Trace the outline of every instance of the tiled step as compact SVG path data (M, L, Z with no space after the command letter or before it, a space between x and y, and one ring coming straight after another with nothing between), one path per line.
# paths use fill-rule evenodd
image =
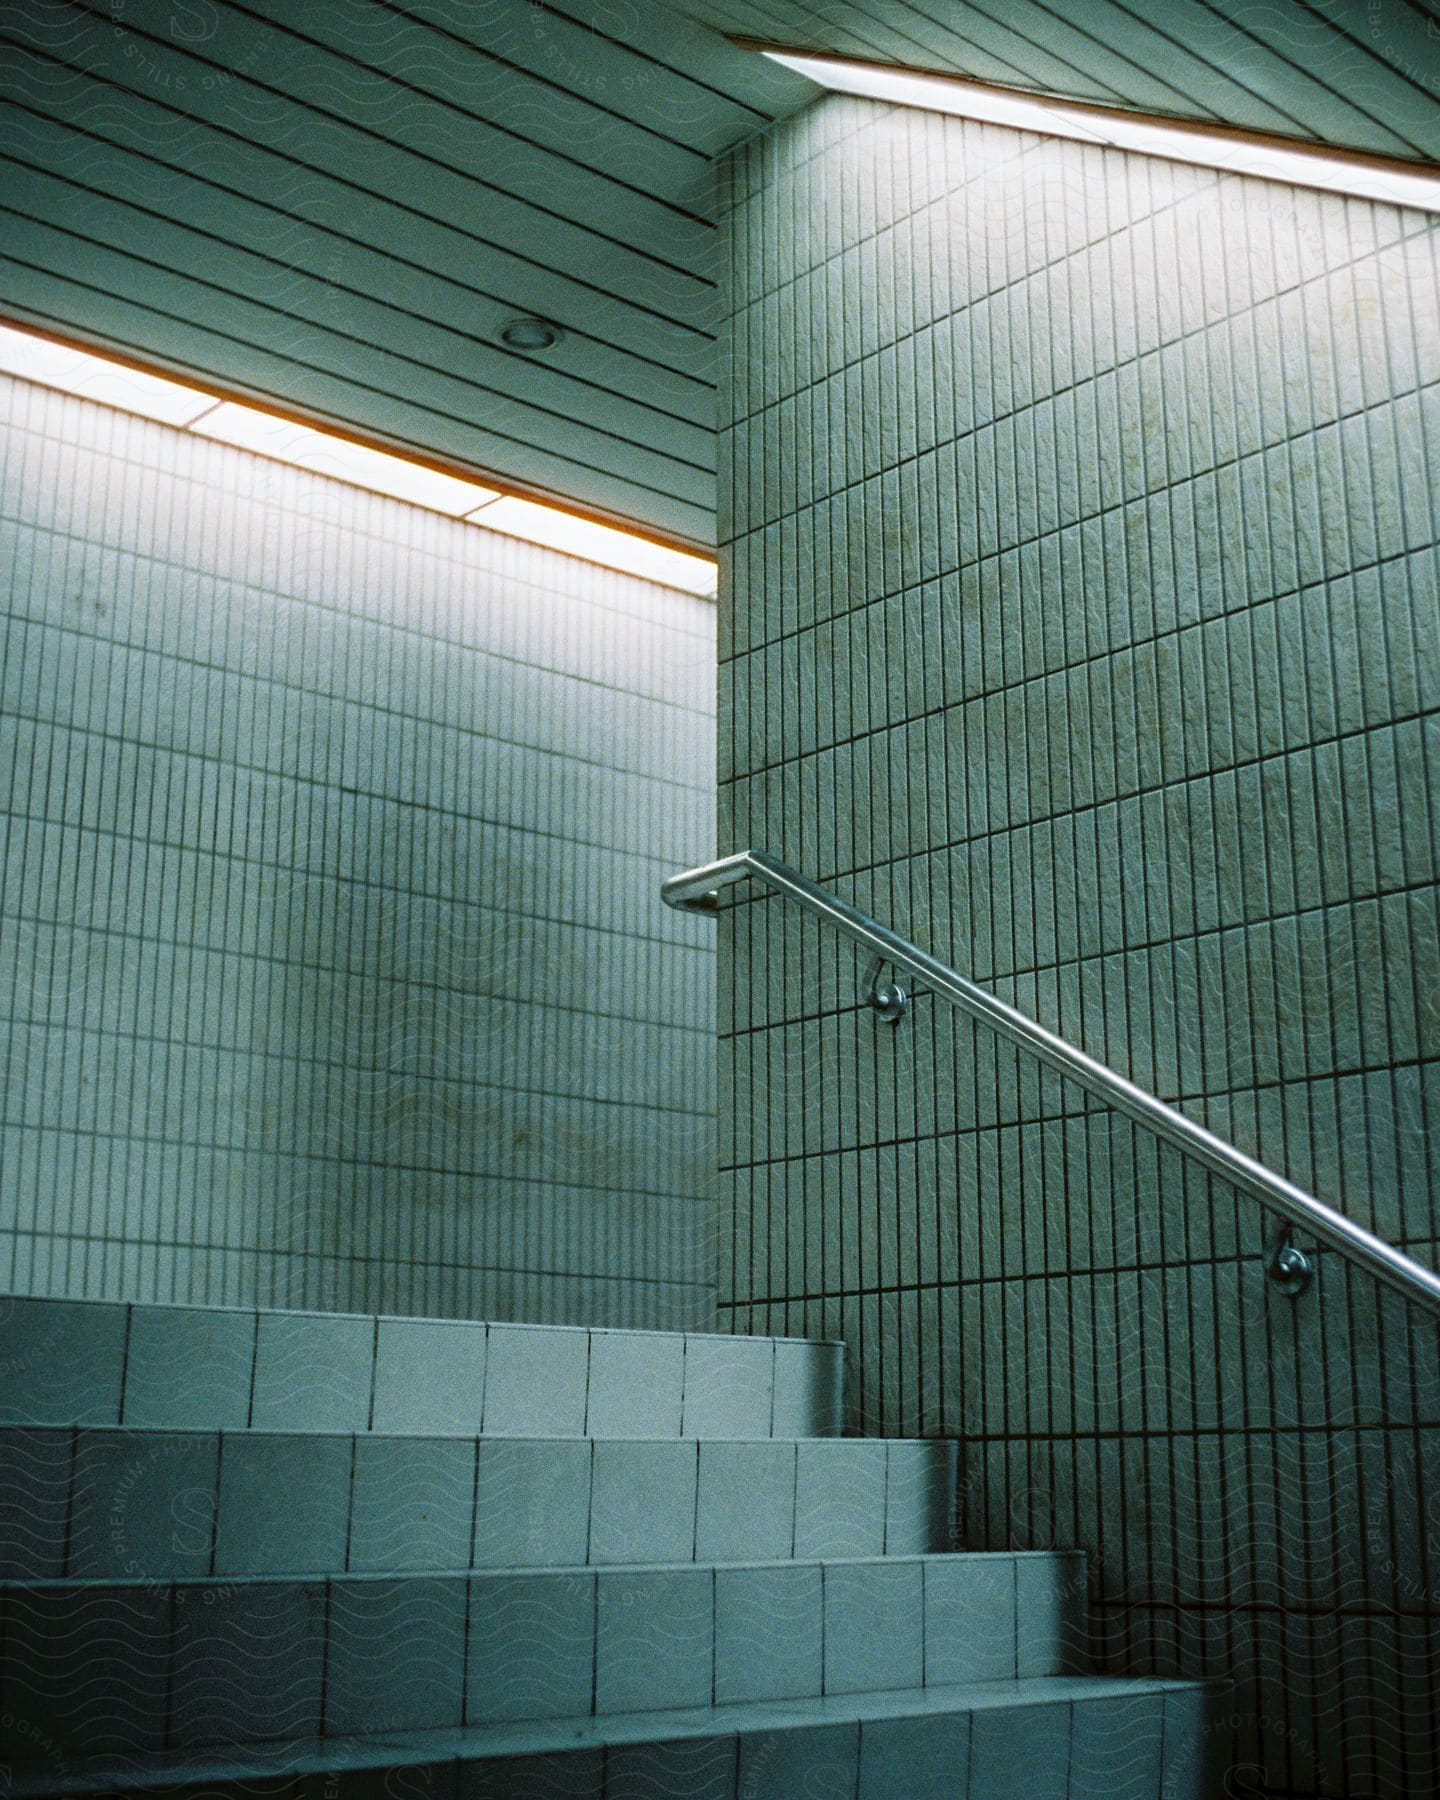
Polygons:
M0 1423L134 1425L161 1428L364 1431L556 1437L794 1438L838 1435L842 1428L843 1345L800 1340L294 1312L12 1298L0 1300L0 1366L11 1373L0 1399Z
M26 1426L0 1428L0 1579L165 1579L202 1575L316 1574L592 1564L747 1561L948 1551L952 1546L956 1461L953 1442L866 1439L692 1440L479 1438Z
M11 1768L8 1792L18 1800L143 1791L192 1800L264 1795L267 1800L357 1800L384 1792L431 1800L787 1800L1207 1800L1216 1790L1208 1766L1207 1716L1215 1697L1197 1682L1062 1677L906 1688L873 1694L729 1704L707 1707L291 1743L281 1751L164 1752L136 1758L81 1760L35 1755Z
M702 1565L366 1577L31 1583L1 1589L0 1759L22 1759L36 1742L62 1755L120 1753L619 1713L779 1698L795 1699L1057 1674L1080 1666L1085 1628L1085 1572L1081 1554L1036 1552Z

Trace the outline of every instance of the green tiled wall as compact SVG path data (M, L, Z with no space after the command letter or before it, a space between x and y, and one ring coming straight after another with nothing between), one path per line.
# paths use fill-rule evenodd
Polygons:
M1429 1262L1436 1259L1440 1050L1437 848L1440 786L1440 257L1434 218L859 101L831 99L734 156L728 168L729 373L722 444L721 849L760 846L794 863ZM853 1425L873 1433L955 1432L966 1440L965 1531L971 1545L1079 1543L1092 1553L1095 1650L1106 1667L1233 1676L1228 1755L1251 1792L1387 1797L1440 1791L1440 1351L1434 1326L1326 1255L1315 1292L1295 1304L1266 1287L1260 1211L921 995L898 1029L860 1007L857 959L780 900L752 897L727 907L720 926L721 1309L737 1329L843 1334L850 1346Z
M0 835L1 1291L658 1325L713 1319L713 1015L706 929L659 906L657 880L713 837L713 609L704 602L46 390L5 382L0 486Z

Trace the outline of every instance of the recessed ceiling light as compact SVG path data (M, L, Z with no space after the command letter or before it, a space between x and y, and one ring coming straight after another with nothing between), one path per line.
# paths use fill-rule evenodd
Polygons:
M1169 123L1109 108L1033 95L959 77L928 75L892 67L764 49L764 55L828 89L1128 151L1424 210L1440 212L1440 168L1357 152L1337 151L1273 136L1179 121Z
M550 349L560 342L563 334L559 327L538 318L518 318L509 321L503 326L500 333L501 341L510 348L532 352Z

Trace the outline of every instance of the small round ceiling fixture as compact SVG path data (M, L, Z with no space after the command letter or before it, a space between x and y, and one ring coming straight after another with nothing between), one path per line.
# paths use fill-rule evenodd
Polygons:
M501 329L500 338L505 345L513 349L532 352L547 350L559 343L563 335L559 327L541 319L530 317L511 319Z

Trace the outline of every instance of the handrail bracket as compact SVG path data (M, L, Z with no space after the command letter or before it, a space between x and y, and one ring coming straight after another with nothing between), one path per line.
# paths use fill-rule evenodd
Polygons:
M906 990L898 981L892 980L881 984L881 977L886 967L885 958L877 957L867 978L865 1000L881 1019L893 1025L898 1025L908 1009L910 998Z
M1264 1262L1266 1275L1280 1293L1292 1299L1298 1298L1310 1289L1315 1273L1315 1259L1293 1242L1293 1228L1289 1221L1281 1219L1266 1248Z

